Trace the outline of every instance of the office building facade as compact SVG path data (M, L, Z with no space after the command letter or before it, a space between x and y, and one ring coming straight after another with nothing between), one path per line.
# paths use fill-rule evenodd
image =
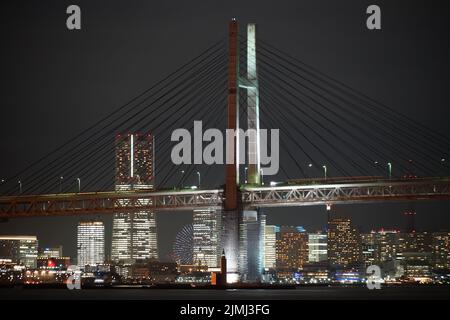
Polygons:
M327 260L327 233L318 232L316 233L308 233L308 263L317 263L322 262Z
M83 267L90 265L92 266L94 265L103 264L105 261L105 229L104 225L102 221L97 221L91 220L89 221L79 221L77 229L77 256L78 266Z
M265 233L264 238L265 236L264 245L264 269L266 270L275 269L276 267L276 241L277 233L278 233L280 229L278 226L272 225L266 225L265 228Z
M308 261L308 235L302 227L281 226L278 234L277 232L276 253L276 268L279 273L284 272L292 273L302 269Z
M331 268L346 268L359 267L361 260L361 255L360 236L358 231L352 224L351 220L347 218L332 218L328 220L328 261Z
M217 267L220 265L221 249L221 212L210 208L205 209L198 209L193 211L193 259L195 264L205 265L209 267Z
M0 260L13 263L22 265L28 268L37 268L38 245L38 241L36 236L13 235L4 235L0 237Z
M130 213L114 213L113 220L111 257L114 262L132 261L147 259L158 259L157 240L157 230L155 213L151 210L139 210L141 211ZM116 173L115 178L116 190L122 191L133 190L151 190L154 186L154 137L150 134L127 134L116 136ZM150 204L150 200L141 199L140 201Z

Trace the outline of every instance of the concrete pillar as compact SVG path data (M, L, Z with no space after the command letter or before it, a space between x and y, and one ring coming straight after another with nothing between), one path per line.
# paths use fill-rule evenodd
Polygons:
M256 60L256 25L252 23L247 25L247 87L247 120L248 129L254 130L255 134L250 134L248 137L248 183L253 184L260 184L260 137L259 114L259 95Z

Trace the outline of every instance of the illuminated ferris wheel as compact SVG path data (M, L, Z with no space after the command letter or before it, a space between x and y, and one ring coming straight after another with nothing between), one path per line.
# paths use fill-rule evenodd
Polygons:
M193 264L193 232L194 234L193 224L188 224L183 226L176 236L173 246L173 250L175 261L180 264Z

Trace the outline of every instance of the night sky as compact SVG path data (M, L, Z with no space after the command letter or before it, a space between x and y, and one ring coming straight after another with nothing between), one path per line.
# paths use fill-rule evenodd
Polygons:
M1 1L1 41L0 178L11 176L35 160L46 154L147 88L227 34L227 22L236 16L243 35L246 22L257 22L259 37L280 49L396 110L449 137L448 83L450 73L448 35L448 9L442 0L428 1L295 0L263 1L84 1ZM350 216L363 231L384 227L402 229L405 225L403 210L417 210L417 229L438 230L450 228L450 202L339 206L334 208L335 213ZM80 217L18 219L0 224L0 234L36 234L42 246L63 244L65 255L76 257L76 224ZM303 225L309 231L324 229L326 222L326 212L324 206L266 210L269 224ZM177 231L192 219L190 213L162 213L157 216L159 228L160 258L165 259L168 255ZM66 27L66 7L71 4L80 5L82 12L82 30L69 32ZM366 7L377 3L382 9L382 31L369 31L366 27ZM108 255L110 244L111 216L98 216L106 222ZM214 186L213 180L204 176L205 185Z

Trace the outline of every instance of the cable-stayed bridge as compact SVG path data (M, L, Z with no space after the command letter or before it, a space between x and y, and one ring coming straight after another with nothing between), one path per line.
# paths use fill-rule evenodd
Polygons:
M0 218L125 212L142 209L163 210L188 210L201 207L221 208L228 210L277 206L293 206L343 203L450 199L449 169L447 163L450 140L439 133L313 68L257 37L254 25L249 25L247 37L239 36L236 21L231 21L227 43L222 40L213 45L150 88L19 172L2 180L0 186ZM248 142L247 158L254 157L258 163L245 166L227 165L223 176L223 166L207 166L196 164L175 166L169 163L171 148L170 132L175 128L192 129L193 120L202 120L208 127L221 129L252 128L280 128L280 171L272 183L264 175L260 165L258 139ZM156 179L152 190L115 190L115 146L112 140L118 133L149 132L160 138L155 145ZM197 173L199 182L195 181L196 188L189 187ZM200 174L204 182L200 185Z

